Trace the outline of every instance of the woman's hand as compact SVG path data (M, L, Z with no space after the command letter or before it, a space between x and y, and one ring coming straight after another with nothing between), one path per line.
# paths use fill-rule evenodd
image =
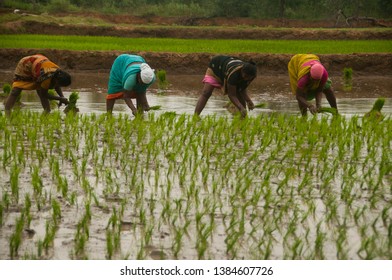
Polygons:
M318 111L317 107L313 105L312 105L308 106L309 111L313 114L313 115L317 113Z
M253 110L255 107L254 103L250 100L249 101L248 99L247 104L249 110Z
M150 106L148 104L144 104L143 106L143 110L147 112L150 111Z
M241 116L243 118L245 118L247 116L247 112L246 108L244 108L240 110Z
M61 107L62 104L66 105L70 104L69 103L68 99L64 97L60 97L58 107Z

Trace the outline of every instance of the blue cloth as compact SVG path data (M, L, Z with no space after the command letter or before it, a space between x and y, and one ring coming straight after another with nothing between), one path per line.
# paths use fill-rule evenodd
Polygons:
M137 75L140 71L140 63L146 63L145 61L141 56L125 54L122 54L116 58L111 68L108 86L108 94L112 94L124 91L125 90L129 91L133 90L139 93L145 92L148 87L154 82L154 80L149 84L137 83ZM135 62L139 62L139 63L131 64Z

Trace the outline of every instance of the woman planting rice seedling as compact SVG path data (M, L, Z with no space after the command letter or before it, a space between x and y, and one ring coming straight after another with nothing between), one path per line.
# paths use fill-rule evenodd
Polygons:
M337 109L336 99L331 86L332 82L328 77L328 73L316 55L310 54L297 54L292 57L288 65L288 69L289 73L291 90L296 96L301 114L305 117L308 109L313 114L317 113L321 107L321 94L324 93L331 107ZM307 102L316 98L316 106Z
M111 113L113 109L116 99L123 99L127 105L131 110L133 115L136 115L138 112L149 111L150 109L146 96L146 90L155 80L155 75L154 71L145 61L141 56L126 54L122 54L116 58L111 68L108 87L108 94L106 98L106 104L107 112ZM133 105L132 98L136 98L137 108Z
M17 65L14 75L14 80L12 86L12 90L5 104L5 111L9 114L15 103L23 90L36 90L41 102L43 109L47 112L51 112L49 100L60 100L59 106L63 103L68 105L68 100L64 96L60 87L69 86L71 83L71 76L65 71L61 70L59 66L52 62L46 57L37 53L36 55L28 56L21 59ZM59 96L53 96L48 93L48 89L55 89L55 90Z
M222 89L224 94L227 94L231 102L237 107L240 112L242 117L246 117L247 113L246 106L250 110L254 110L254 105L246 90L249 84L253 81L257 74L257 66L252 62L244 62L236 58L227 56L215 56L210 62L203 80L204 86L203 91L198 100L195 110L195 114L200 115L212 93L215 88L219 88Z

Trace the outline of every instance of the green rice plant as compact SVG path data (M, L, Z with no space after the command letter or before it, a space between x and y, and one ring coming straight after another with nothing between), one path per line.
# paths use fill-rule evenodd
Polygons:
M267 106L267 104L265 103L257 103L259 104L255 104L254 107L255 108L257 109L262 108L266 108Z
M247 40L209 39L207 45L205 39L184 39L162 38L132 38L118 37L96 36L73 36L67 35L63 36L47 35L19 34L12 35L2 34L0 37L0 48L25 48L50 49L85 50L106 50L129 51L128 45L132 45L133 51L171 52L184 53L262 53L283 53L290 54L295 53L300 49L305 53L331 54L342 53L350 54L355 52L362 53L386 53L391 52L391 47L388 40L323 40L323 44L316 40Z
M43 253L43 242L42 240L38 240L37 245L37 254L39 258L41 258Z
M108 228L106 231L106 250L107 254L106 255L107 259L112 259L114 252L114 244L112 230Z
M381 111L384 105L385 101L385 99L383 98L378 98L374 103L372 108L369 112L365 114L364 118L367 119L379 121L383 120L384 116L382 115Z
M58 105L58 104L57 100L54 100L53 99L49 100L49 101L51 109L55 109ZM55 90L53 89L49 89L48 91L48 95L52 96L56 96L57 94Z
M322 113L328 113L334 116L338 116L338 112L336 108L325 107L321 107L320 109L319 107L319 112Z
M90 236L89 225L91 221L91 216L90 201L86 199L85 204L85 212L81 219L79 221L77 225L76 233L74 237L74 248L76 256L81 257L81 256L86 257L85 254L85 248L86 244L89 239Z
M3 85L3 96L5 97L9 95L11 91L12 88L10 84L6 83L4 84Z
M24 215L23 212L15 222L15 230L13 234L11 235L9 244L10 254L10 258L13 259L16 257L17 257L20 246L22 242L22 237L24 226Z
M67 114L71 112L74 113L80 112L76 105L77 101L79 98L79 92L74 91L70 94L69 99L69 104L65 107L64 112L65 113Z
M3 225L4 213L4 207L2 201L0 203L0 229Z
M156 75L158 79L158 88L162 91L159 93L163 94L164 92L164 90L166 90L169 84L166 77L166 71L161 69L157 71Z
M78 257L79 256L85 253L85 248L87 240L88 242L89 237L88 220L87 222L86 216L84 216L77 225L77 229L74 240L75 246L75 253Z
M15 165L12 166L11 170L10 177L11 193L15 203L19 203L19 175L21 170L20 167L15 164Z
M56 178L58 179L58 181L57 186L58 184L58 189L61 193L64 198L66 198L68 194L69 187L67 178L64 176L60 176Z
M156 110L160 110L161 109L161 105L156 105L154 106L150 106L150 110L155 111Z
M368 237L361 240L361 246L357 253L362 259L371 260L372 260L375 258L375 254L373 254L377 251L375 250L377 246L376 245L377 240L375 236L370 236L372 237Z
M24 227L28 227L31 204L40 196L41 210L34 212L34 223L44 222L49 214L47 238L36 241L37 255L41 259L45 248L52 249L50 237L66 225L62 223L55 204L67 206L67 214L79 216L74 232L62 231L69 239L75 239L72 244L63 243L64 248L73 251L75 258L119 258L124 229L129 241L137 247L133 257L142 259L149 258L151 248L158 246L171 250L172 258L186 258L191 250L197 258L204 259L222 256L217 246L225 241L227 258L344 259L366 258L389 259L391 244L390 207L388 203L390 164L390 118L378 123L363 121L361 117L351 118L330 118L322 117L305 120L290 116L274 115L251 117L245 120L213 116L207 116L195 121L192 116L183 115L167 116L150 114L144 119L130 121L129 117L113 115L110 119L100 116L80 115L73 117L48 116L41 118L39 113L22 111L15 115L15 119L0 117L0 141L5 148L0 147L0 156L9 158L1 171L8 179L22 145L26 154L26 167L20 164L20 190L24 197L23 215ZM1 192L4 225L15 207L10 183ZM109 214L106 232L94 229L94 242L90 241L90 224L93 216L101 219ZM61 198L60 178L67 178L68 186L67 195ZM31 175L31 190L21 188L26 182L26 173ZM132 218L129 228L123 220L124 215ZM69 155L63 155L68 145ZM17 253L23 256L20 245ZM11 123L15 129L8 129Z
M30 196L27 192L25 195L25 201L24 205L23 212L26 218L25 219L25 225L28 230L30 228L30 224L32 219L30 211L32 202L31 201Z
M149 245L151 242L153 234L154 229L154 225L149 226L145 231L144 236L144 238L145 246L149 246Z
M316 232L315 247L315 258L318 259L325 259L324 252L324 243L326 236L326 235L321 229L321 224L320 222L317 226Z
M344 83L343 87L344 91L351 91L352 89L352 78L353 72L352 68L347 68L346 66L343 70L343 79Z
M38 255L40 256L40 250L45 249L45 252L48 253L50 247L54 246L53 245L56 232L56 225L52 222L54 221L46 221L45 231L45 235L43 240L42 243L42 248L40 249L38 249L39 253ZM40 244L37 245L40 246Z
M52 220L55 226L57 227L59 222L61 221L62 214L61 211L61 206L57 200L56 199L52 199Z
M10 210L9 209L10 203L11 205L10 198L8 192L3 192L2 197L2 199L1 204L6 211Z
M175 234L174 241L173 239L172 246L173 254L176 259L178 259L179 255L179 253L181 250L183 244L182 238L183 240L184 231L180 228L181 229L174 228Z
M6 83L3 86L3 93L0 93L0 98L3 99L3 100L4 105L6 101L10 93L11 93L12 87L10 84ZM15 108L19 108L23 105L21 101L23 91L21 93L17 98L15 104Z
M140 244L139 247L140 248L137 253L136 259L138 260L142 260L145 259L146 253L144 242L144 239L142 239Z

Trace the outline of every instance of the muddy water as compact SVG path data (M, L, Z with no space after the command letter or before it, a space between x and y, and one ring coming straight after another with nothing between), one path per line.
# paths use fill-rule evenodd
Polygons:
M375 76L369 77L359 76L353 78L353 86L351 92L343 91L343 81L341 77L332 77L333 85L337 99L340 113L345 116L362 115L369 111L377 98L384 97L386 101L382 112L387 115L392 115L392 78L387 76ZM173 111L177 113L193 114L196 102L202 88L201 80L203 75L178 75L174 76L168 74L167 78L169 85L166 90L159 89L157 82L149 89L148 98L150 105L161 105L160 112ZM265 108L253 110L250 115L256 115L261 113L278 112L293 114L299 114L297 102L291 93L289 87L288 77L283 75L275 76L266 76L260 75L248 89L255 104L262 103L266 104ZM77 105L82 113L101 113L106 111L105 99L107 87L108 73L104 72L98 73L82 72L73 74L73 82L71 88L64 88L64 93L67 97L73 91L79 91L81 95ZM227 108L228 98L216 90L202 113L204 114L232 115ZM36 94L30 93L24 95L22 100L25 105L24 109L38 110L42 109ZM0 85L12 81L12 71L0 71ZM116 102L115 113L131 112L122 100ZM324 97L322 106L329 106ZM4 106L0 103L0 110L4 110Z

